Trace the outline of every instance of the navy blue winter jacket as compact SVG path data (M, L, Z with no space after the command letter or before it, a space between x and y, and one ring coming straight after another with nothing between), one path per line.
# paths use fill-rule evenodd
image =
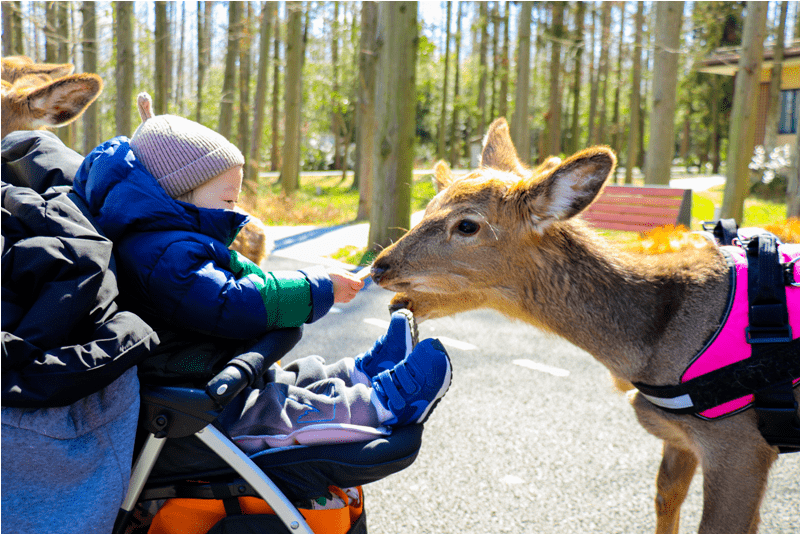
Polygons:
M100 145L86 157L75 178L74 190L88 205L99 226L114 243L118 260L119 286L125 305L147 317L157 318L169 325L227 338L253 339L272 329L296 326L319 319L333 306L333 284L325 271L319 267L300 271L265 273L242 256L227 249L247 220L247 215L232 211L200 208L171 198L136 158L125 136L119 136Z

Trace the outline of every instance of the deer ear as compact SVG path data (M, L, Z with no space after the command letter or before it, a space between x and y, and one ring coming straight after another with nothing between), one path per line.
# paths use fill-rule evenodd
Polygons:
M95 100L102 90L103 85L100 77L95 74L78 74L56 80L33 90L27 96L30 108L37 118L36 126L45 126L54 127L66 125L76 119Z
M592 147L576 154L557 166L544 178L539 181L537 177L519 182L508 194L517 202L519 211L530 220L536 230L543 231L552 221L565 220L575 216L588 207L597 196L616 164L615 154L607 147Z
M452 173L447 163L441 160L434 165L434 176L432 181L436 192L438 193L448 187L453 182L454 178Z
M480 166L515 173L521 176L525 174L525 169L520 162L510 136L508 124L504 118L497 118L490 126L483 143Z

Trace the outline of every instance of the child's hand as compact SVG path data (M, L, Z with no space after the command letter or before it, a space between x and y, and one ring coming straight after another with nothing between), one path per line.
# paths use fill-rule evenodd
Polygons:
M334 303L349 303L364 286L364 282L357 277L356 275L341 269L333 268L327 271L334 285Z

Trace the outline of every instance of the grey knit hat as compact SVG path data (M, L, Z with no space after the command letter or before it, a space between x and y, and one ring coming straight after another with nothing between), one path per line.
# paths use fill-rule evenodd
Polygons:
M137 99L138 110L143 121L130 139L130 146L136 157L155 178L172 198L176 198L196 188L216 176L236 166L244 165L244 157L238 148L218 133L198 123L181 117L170 115L152 116L152 98L146 93L140 93Z

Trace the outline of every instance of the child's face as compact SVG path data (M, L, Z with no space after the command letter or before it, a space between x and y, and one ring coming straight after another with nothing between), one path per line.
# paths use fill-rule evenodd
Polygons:
M228 170L221 174L209 180L191 192L191 203L199 207L214 209L233 209L236 205L241 190L242 180L242 166L238 166Z

